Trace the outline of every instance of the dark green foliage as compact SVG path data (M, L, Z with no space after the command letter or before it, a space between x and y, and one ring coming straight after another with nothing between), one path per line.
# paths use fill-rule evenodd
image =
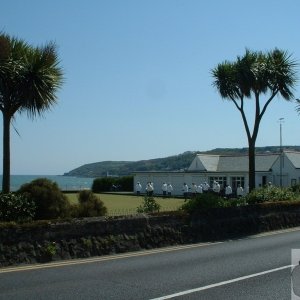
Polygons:
M112 191L133 191L133 176L125 176L121 177L110 177L96 178L93 182L92 187L92 191L96 193Z
M35 203L36 207L36 212L35 219L37 220L63 218L68 217L70 213L70 205L67 198L61 191L56 183L49 180L45 178L39 178L29 183L22 185L18 191L18 194L24 194Z
M137 212L140 213L150 213L159 212L160 208L160 205L155 201L154 197L150 196L145 196L142 204L137 208Z
M106 215L107 211L107 209L104 205L104 204L92 191L88 190L82 190L78 195L78 199L79 205L73 206L73 207L72 213L74 217L91 217L102 216Z
M295 184L297 185L293 185L291 188L291 190L295 193L300 194L300 184Z
M8 222L10 221L21 222L30 221L34 218L35 214L36 207L34 201L22 194L18 194L10 193L6 194L0 193L0 221L4 221Z
M244 197L245 201L249 204L253 204L267 202L288 201L295 200L295 195L292 190L291 188L281 188L273 186L272 187L268 187L260 188L254 190L250 193Z
M189 200L182 205L182 210L183 210L189 213L193 213L195 211L204 210L212 208L223 207L230 206L229 201L224 199L219 196L212 193L204 193L196 196L196 197Z
M117 178L116 179L115 184L118 188L119 186L119 190L124 191L132 192L133 190L133 176L125 176Z
M55 44L50 42L41 47L32 46L23 40L8 35L0 31L0 107L3 117L3 174L2 191L6 193L10 192L10 136L9 134L11 121L15 118L16 114L26 112L31 119L41 115L55 105L57 101L56 91L61 87L63 80L62 70L59 66L59 61Z
M97 198L93 193L92 191L88 190L83 190L78 193L78 200L79 204L83 204L93 201L93 199L97 199Z
M105 192L110 191L113 184L114 184L115 180L114 178L110 177L104 177L102 178L98 178L94 179L92 186L92 190L94 193Z

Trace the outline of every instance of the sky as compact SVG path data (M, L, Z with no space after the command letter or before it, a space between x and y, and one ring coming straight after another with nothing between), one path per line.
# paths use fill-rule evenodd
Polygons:
M16 115L11 131L11 174L20 175L26 174L51 175L62 174L85 164L103 161L133 161L171 156L188 151L204 151L216 148L240 148L248 145L245 131L240 114L232 102L222 99L214 86L210 70L226 60L233 61L244 54L246 48L256 51L268 51L277 48L288 51L296 62L300 63L300 0L226 0L104 0L53 0L49 1L31 0L2 0L0 14L0 31L25 40L33 46L42 46L49 42L56 42L61 67L64 71L64 84L57 94L58 103L41 118L31 120L25 115ZM262 120L256 146L272 146L280 144L280 129L279 118L285 118L282 127L282 145L300 145L300 115L295 111L296 104L276 97L268 108ZM247 102L247 115L251 124L253 117L253 99ZM294 91L295 98L300 98L299 80ZM3 127L1 119L0 124L0 135Z

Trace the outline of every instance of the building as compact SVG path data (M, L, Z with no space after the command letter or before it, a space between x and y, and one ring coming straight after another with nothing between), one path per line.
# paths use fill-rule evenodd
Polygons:
M248 185L248 155L219 155L197 154L191 163L188 169L184 171L166 172L134 172L134 187L138 181L142 184L144 193L147 182L154 182L154 194L162 194L161 186L164 182L171 183L173 187L173 195L182 195L182 189L183 183L187 183L190 187L194 182L198 185L207 181L211 187L213 182L217 180L223 189L227 183L232 187L234 192L239 185L247 189ZM267 185L270 181L273 185L286 187L300 183L300 152L288 151L283 151L282 154L276 153L258 154L255 161L256 167L255 182L257 187Z

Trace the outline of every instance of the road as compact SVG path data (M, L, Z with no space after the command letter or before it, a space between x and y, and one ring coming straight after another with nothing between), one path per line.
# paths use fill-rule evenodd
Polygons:
M20 266L20 267L0 269L0 299L23 299L70 299L74 300L81 299L149 299L262 299L291 299L291 249L300 249L300 228L292 230L263 235L254 236L238 240L227 241L208 244L199 244L153 250L80 260L66 261L43 265Z

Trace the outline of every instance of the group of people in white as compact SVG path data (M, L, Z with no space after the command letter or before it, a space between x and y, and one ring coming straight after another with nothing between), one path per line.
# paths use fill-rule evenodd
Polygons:
M170 182L168 184L164 182L161 188L163 196L171 196L173 191L173 187ZM153 195L154 191L154 186L153 182L149 182L146 184L145 191L146 195L151 196ZM143 188L140 182L137 182L135 189L138 196L139 195L140 195L143 189Z
M228 199L233 197L233 190L230 185L226 185L224 189L222 190L220 185L217 181L213 181L212 187L206 182L202 183L198 185L194 183L189 187L185 182L183 185L182 190L184 198L187 199L190 194L193 197L199 194L210 192L212 192L216 194L221 195ZM173 191L173 187L171 183L163 182L161 189L163 196L171 196ZM153 196L154 192L154 186L153 182L149 182L146 184L145 191L146 195ZM246 187L245 189L239 184L236 189L236 197L241 197L247 193L248 189ZM143 188L140 182L137 182L135 189L137 195L141 195Z

